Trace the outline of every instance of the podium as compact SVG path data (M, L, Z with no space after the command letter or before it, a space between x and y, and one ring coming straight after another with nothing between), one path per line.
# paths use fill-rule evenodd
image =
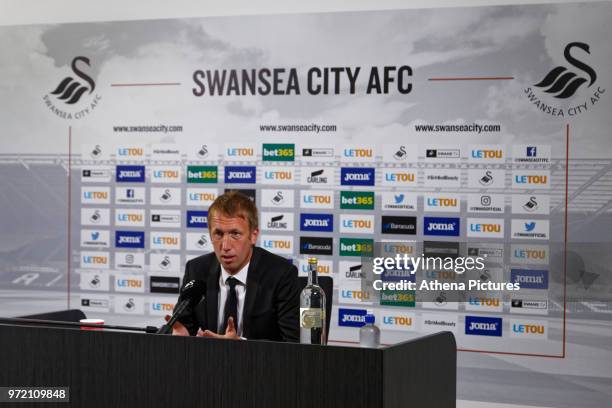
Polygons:
M323 346L261 341L238 341L117 332L8 325L0 324L0 386L70 386L70 403L47 403L42 406L75 407L168 407L323 408L353 408L404 407L445 408L456 407L456 345L452 333L443 332L378 349L337 346Z

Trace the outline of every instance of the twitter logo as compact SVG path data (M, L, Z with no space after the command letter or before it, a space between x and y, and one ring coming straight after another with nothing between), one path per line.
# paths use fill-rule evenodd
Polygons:
M537 222L533 221L529 223L525 223L525 230L528 232L533 231L536 225L536 223Z
M398 204L402 203L404 199L404 194L396 194L398 195L394 195L395 203Z
M91 239L93 240L97 240L99 238L100 234L99 232L92 232L91 235Z

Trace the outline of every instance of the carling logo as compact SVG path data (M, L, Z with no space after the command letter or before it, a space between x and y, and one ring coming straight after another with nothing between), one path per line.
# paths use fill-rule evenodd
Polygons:
M498 318L475 316L465 316L465 335L476 335L485 336L502 337L502 319Z
M350 168L342 167L341 170L341 185L348 185L371 186L375 185L375 168Z
M460 236L460 218L434 217L424 217L424 235L439 236Z
M331 185L334 183L335 169L328 167L302 167L301 170L301 184L322 185Z

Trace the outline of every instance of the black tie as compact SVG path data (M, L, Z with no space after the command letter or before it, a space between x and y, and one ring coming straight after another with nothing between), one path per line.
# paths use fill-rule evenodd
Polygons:
M232 317L236 331L238 331L238 322L237 315L238 303L238 299L236 291L236 286L239 282L236 278L230 277L226 280L226 284L230 286L228 295L226 301L224 311L223 334L227 331L227 324L229 317Z

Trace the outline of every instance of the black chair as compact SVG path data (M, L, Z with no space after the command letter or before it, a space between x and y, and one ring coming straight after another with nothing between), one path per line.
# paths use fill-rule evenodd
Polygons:
M33 315L23 316L21 318L29 319L48 320L58 321L73 322L78 322L82 319L86 318L86 316L81 310L77 309L69 309L71 310L66 310Z
M329 334L331 315L332 311L333 291L333 278L329 276L317 276L318 284L323 290L325 294L326 300L326 338L329 339ZM300 291L306 286L308 282L308 278L303 276L298 277L299 283Z

